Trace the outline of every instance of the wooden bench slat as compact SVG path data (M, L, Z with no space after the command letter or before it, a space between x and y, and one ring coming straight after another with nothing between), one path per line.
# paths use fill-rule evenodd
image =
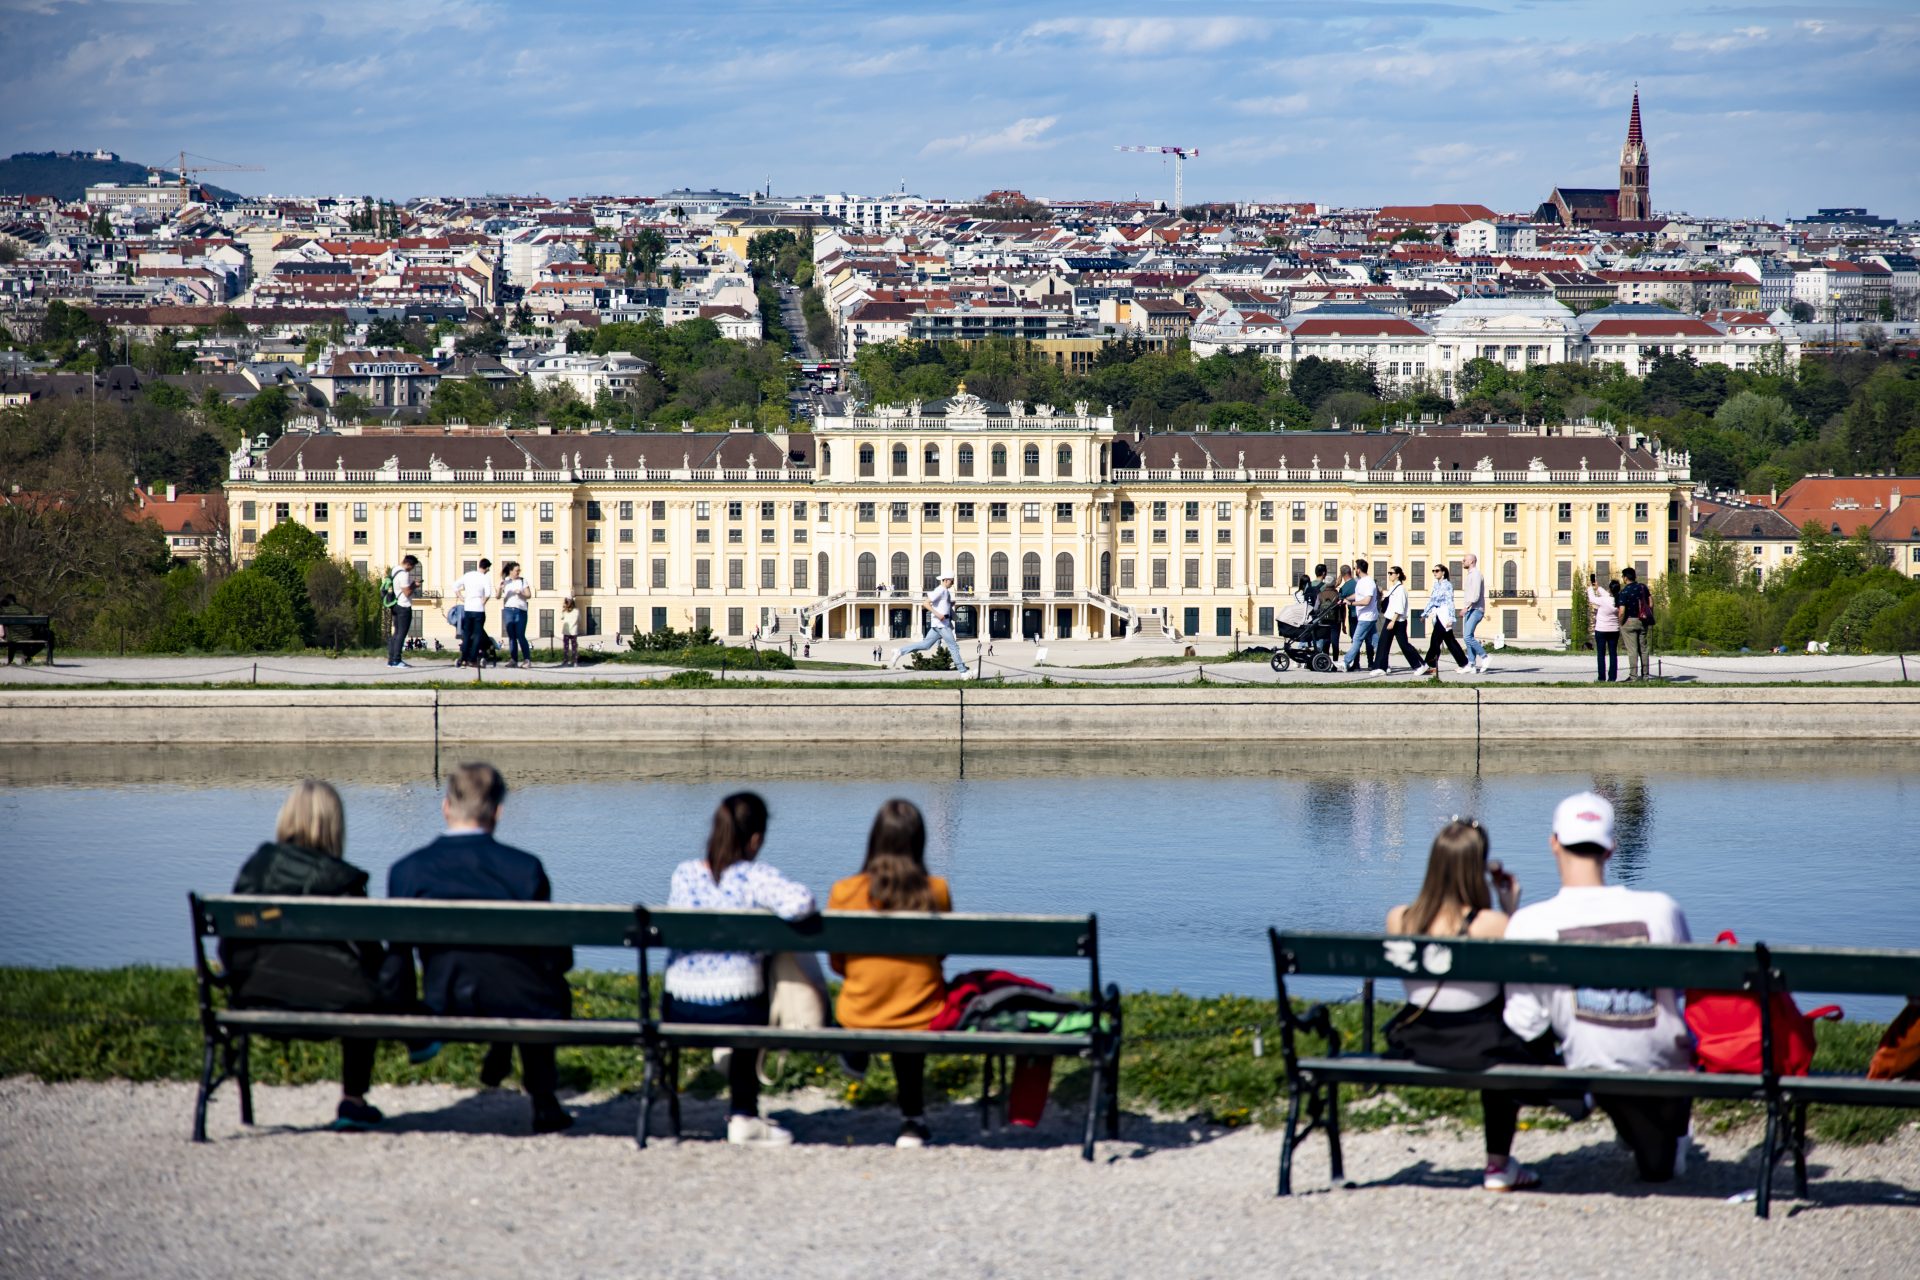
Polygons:
M1277 945L1292 957L1293 972L1305 975L1384 979L1435 977L1456 981L1531 983L1612 988L1696 988L1739 991L1756 967L1751 949L1708 944L1651 944L1477 940L1443 937L1384 937L1378 934L1277 933Z
M825 912L808 920L789 922L765 911L727 912L648 907L649 945L685 950L820 951L880 955L948 955L973 954L1015 957L1087 957L1092 944L1092 925L1088 917L849 912Z
M685 1047L715 1047L731 1045L750 1050L775 1049L832 1053L852 1051L883 1052L891 1051L960 1054L1001 1053L1049 1056L1080 1054L1092 1048L1094 1038L1084 1035L1065 1036L1007 1032L924 1032L847 1028L799 1029L664 1022L657 1025L662 1040Z
M1423 1087L1538 1091L1543 1093L1608 1092L1642 1095L1729 1098L1759 1098L1764 1092L1764 1079L1758 1075L1712 1074L1697 1072L1606 1072L1547 1066L1501 1066L1480 1072L1427 1067L1405 1060L1365 1056L1300 1057L1300 1071L1331 1080Z
M240 940L283 941L328 941L370 939L410 944L492 946L630 946L637 931L636 911L632 905L376 899L313 897L274 898L226 895L201 898L203 909L216 936Z
M1877 949L1782 947L1769 947L1770 958L1784 985L1790 990L1907 996L1920 995L1920 952Z
M643 1033L637 1015L632 1019L544 1019L329 1013L256 1009L221 1010L214 1015L219 1024L248 1034L419 1040L639 1046Z
M1783 1077L1780 1082L1781 1093L1788 1101L1840 1105L1920 1108L1920 1080L1870 1080L1860 1077L1816 1076Z

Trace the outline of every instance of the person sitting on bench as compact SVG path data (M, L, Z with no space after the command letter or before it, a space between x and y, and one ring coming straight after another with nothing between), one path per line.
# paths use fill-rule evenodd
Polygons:
M493 837L507 788L499 772L485 762L458 765L448 776L442 807L447 826L444 835L395 863L389 874L388 897L550 902L551 887L540 859ZM420 945L423 1002L435 1015L452 1016L555 1019L571 1017L571 994L565 977L573 962L571 947L469 947ZM537 1135L570 1129L574 1119L557 1100L558 1079L554 1045L520 1044L522 1083L532 1102L532 1129ZM490 1046L481 1068L481 1083L490 1088L499 1086L510 1072L514 1044L502 1042ZM430 1058L439 1047L436 1043L412 1054L416 1062Z
M757 861L770 819L764 800L753 792L740 792L725 797L716 810L705 857L680 863L671 876L669 907L736 911L766 908L787 921L813 916L817 910L812 893L771 866ZM668 1022L766 1026L770 1012L763 955L749 952L670 952L664 979L663 1017ZM791 1131L758 1115L757 1054L735 1050L730 1056L727 1141L734 1145L783 1146L793 1143Z
M1557 896L1513 912L1505 932L1509 940L1675 944L1691 941L1686 915L1669 895L1605 884L1606 863L1616 850L1613 805L1591 791L1564 799L1555 811L1550 841L1563 885ZM1504 1021L1522 1040L1532 1040L1552 1028L1569 1068L1631 1072L1686 1071L1694 1065L1691 1041L1674 989L1602 989L1539 985L1508 985ZM1691 1098L1608 1095L1596 1089L1593 1102L1609 1115L1622 1141L1632 1150L1642 1180L1663 1183L1684 1172L1691 1122Z
M382 944L342 942L244 942L222 939L219 950L233 1007L372 1014L381 1010L380 973L386 953ZM368 873L344 860L345 820L341 798L326 781L305 779L296 786L279 811L274 841L262 843L239 871L232 888L236 895L366 897ZM384 1115L365 1100L373 1074L377 1040L342 1038L342 1094L333 1128L368 1129L381 1124Z

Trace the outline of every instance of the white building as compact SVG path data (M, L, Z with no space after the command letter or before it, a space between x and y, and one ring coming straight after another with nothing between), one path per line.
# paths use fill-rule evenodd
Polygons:
M1460 300L1426 317L1435 342L1431 358L1443 394L1453 396L1455 379L1471 360L1485 359L1517 372L1536 365L1568 362L1578 358L1580 331L1572 309L1550 297L1473 297Z
M1459 225L1456 231L1455 250L1459 256L1531 255L1537 251L1537 233L1531 224L1519 222L1476 220Z
M626 352L612 352L603 356L559 352L536 358L525 370L534 387L544 389L555 386L566 386L584 403L593 404L603 392L617 399L627 399L640 378L650 367L648 362Z

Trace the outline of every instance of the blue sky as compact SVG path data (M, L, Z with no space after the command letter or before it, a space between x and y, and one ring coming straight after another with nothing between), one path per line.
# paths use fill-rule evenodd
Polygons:
M1633 82L1640 81L1658 208L1777 217L1821 205L1865 204L1883 213L1920 217L1920 2L1904 0L1792 5L1636 0L1295 0L1076 4L811 0L681 3L479 0L0 0L0 151L101 147L155 164L179 149L267 167L215 180L242 192L649 194L683 185L752 189L771 177L776 192L909 190L964 198L1001 186L1049 196L1171 195L1166 161L1115 152L1117 143L1199 146L1187 169L1188 199L1314 199L1338 205L1463 199L1528 211L1555 185L1612 185Z

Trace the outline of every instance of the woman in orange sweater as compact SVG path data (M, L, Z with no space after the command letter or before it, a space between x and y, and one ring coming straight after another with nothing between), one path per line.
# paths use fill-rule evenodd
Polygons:
M951 912L950 892L946 880L928 875L925 864L925 825L919 809L907 800L893 799L882 805L871 830L862 872L834 884L827 909L838 911ZM941 956L876 956L832 954L831 966L844 980L835 1010L839 1024L848 1028L925 1029L942 1009L946 995ZM931 1139L924 1115L925 1054L892 1054L903 1121L895 1146L918 1149ZM864 1075L867 1055L847 1054L842 1061L856 1077Z

